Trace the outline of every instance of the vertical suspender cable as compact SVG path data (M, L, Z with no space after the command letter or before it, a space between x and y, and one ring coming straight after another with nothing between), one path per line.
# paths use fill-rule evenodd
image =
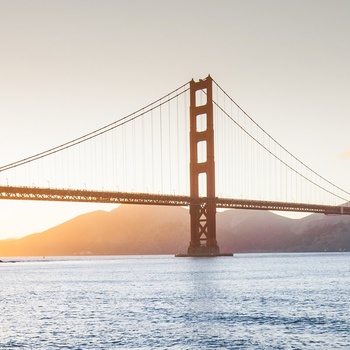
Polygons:
M177 139L176 147L177 153L176 151L177 157L177 194L180 195L180 165L179 160L180 156L179 137L179 100L178 102L179 97L177 95L176 100L176 141Z
M152 151L151 154L152 172L151 171L152 185L152 190L153 194L155 192L154 187L155 174L154 167L154 139L153 122L153 108L151 111L151 140L152 144L151 151Z
M142 131L141 143L142 155L142 189L145 193L146 192L145 183L146 174L145 173L145 146L146 148L145 141L145 130L144 121L145 117L142 117L141 123Z
M133 160L132 171L133 177L132 191L135 190L135 186L137 185L136 176L136 143L135 130L135 126L136 120L132 121L132 154Z
M172 163L171 165L172 160L171 147L172 142L171 137L171 116L170 118L171 110L170 105L170 101L168 98L168 154L169 172L169 194L171 193L172 189Z
M162 106L158 107L160 108L159 120L160 124L159 128L160 132L160 155L161 179L161 193L163 193L163 146L162 123Z

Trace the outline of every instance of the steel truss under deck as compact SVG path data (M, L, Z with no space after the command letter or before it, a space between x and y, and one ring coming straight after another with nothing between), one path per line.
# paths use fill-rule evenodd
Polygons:
M221 198L205 198L201 197L195 198L188 196L164 195L156 194L138 193L103 191L94 191L67 189L61 189L25 187L0 186L0 199L5 200L23 200L46 201L69 202L87 202L119 204L133 204L179 206L189 207L191 204L198 205L205 203L212 202L216 204L216 208L280 211L298 212L345 215L350 215L350 206L331 206L314 204L252 200Z

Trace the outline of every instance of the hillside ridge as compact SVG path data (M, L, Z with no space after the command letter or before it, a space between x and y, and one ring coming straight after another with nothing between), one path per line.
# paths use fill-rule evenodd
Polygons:
M172 254L180 252L186 252L190 238L190 217L187 209L179 207L136 205L122 205L108 212L101 210L83 214L61 224L39 233L34 233L19 239L5 240L0 240L0 257L13 256L49 256L72 255L112 255L135 254ZM217 213L217 239L221 252L309 252L332 251L350 251L350 217L344 216L328 216L320 214L313 214L302 219L291 219L271 212L235 209Z

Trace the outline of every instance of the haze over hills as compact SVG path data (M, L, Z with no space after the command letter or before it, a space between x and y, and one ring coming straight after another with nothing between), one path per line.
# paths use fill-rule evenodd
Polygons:
M179 207L128 205L122 205L110 212L96 211L82 215L43 232L34 234L18 239L0 241L0 257L15 256L95 255L144 254L173 254L179 252L186 252L190 240L189 227L189 215L187 209ZM331 251L350 251L350 216L328 216L320 214L313 214L302 219L291 219L266 211L230 210L217 213L217 237L221 252L308 252Z

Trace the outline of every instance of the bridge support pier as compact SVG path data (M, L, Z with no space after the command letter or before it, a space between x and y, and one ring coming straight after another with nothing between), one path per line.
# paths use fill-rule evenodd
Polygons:
M231 254L220 254L220 250L216 238L216 212L215 179L214 144L213 111L212 90L212 79L209 75L206 79L195 82L193 79L190 83L190 196L193 201L190 205L191 239L187 254L178 254L177 256L210 256L233 255ZM199 143L205 151L206 158L199 161L198 155ZM201 175L202 182L198 181ZM202 100L206 100L204 103L200 104Z
M188 248L188 255L201 255L211 256L220 254L220 250L216 240L216 205L213 201L208 203L194 204L190 205L191 231L191 239L190 244Z

